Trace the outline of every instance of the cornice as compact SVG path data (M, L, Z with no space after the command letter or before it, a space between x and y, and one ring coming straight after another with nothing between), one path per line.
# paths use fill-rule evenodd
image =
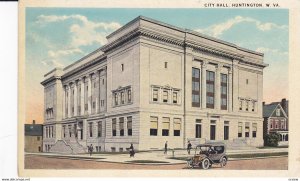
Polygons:
M103 61L103 62L106 61L106 56L107 55L103 54L101 56L94 59L74 69L68 72L62 76L62 79L64 79L74 74L87 68Z
M61 76L52 76L47 79L41 82L42 85L44 86L49 83L56 80L61 80Z

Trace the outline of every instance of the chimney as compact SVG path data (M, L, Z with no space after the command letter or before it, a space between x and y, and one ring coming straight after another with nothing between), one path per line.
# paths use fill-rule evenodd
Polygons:
M34 121L33 119L32 124L35 124L35 120Z
M286 98L283 98L281 101L281 105L284 110L285 110L286 106Z

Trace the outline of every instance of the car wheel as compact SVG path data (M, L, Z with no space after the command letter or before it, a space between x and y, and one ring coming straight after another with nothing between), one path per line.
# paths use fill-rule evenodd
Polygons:
M210 165L210 163L209 159L205 158L202 162L202 168L204 169L208 169Z
M225 167L227 163L227 159L228 158L224 157L222 159L221 157L220 165L221 163L221 167Z
M189 168L193 168L194 167L193 164L193 160L191 159L187 161L187 167Z

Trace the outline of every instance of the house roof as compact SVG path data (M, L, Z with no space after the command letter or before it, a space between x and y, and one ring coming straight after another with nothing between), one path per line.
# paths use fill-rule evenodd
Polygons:
M280 116L278 117L284 117L288 118L287 114L286 114L284 109L282 107L280 103L270 103L272 104L264 105L263 108L263 115L264 119L266 117L274 117L275 115L275 113L274 113L276 109L280 109Z
M285 103L286 103L284 106L282 102L273 102L270 104L281 104L281 105L285 112L288 117L289 102L287 99Z
M270 117L273 112L278 105L279 104L267 104L269 105L264 105L263 108L263 117Z
M42 124L25 124L25 136L42 136L43 134L43 128Z

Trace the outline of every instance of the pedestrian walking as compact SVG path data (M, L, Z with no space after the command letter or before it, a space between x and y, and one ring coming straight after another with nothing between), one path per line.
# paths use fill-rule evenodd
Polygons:
M188 141L187 150L188 154L190 154L190 151L192 147L192 143L191 145L190 141Z
M88 148L88 150L90 154L91 157L93 150L93 145L91 144Z
M167 154L168 145L168 141L165 142L164 154Z
M132 142L131 145L129 148L130 158L133 157L134 157L135 153L134 148Z

